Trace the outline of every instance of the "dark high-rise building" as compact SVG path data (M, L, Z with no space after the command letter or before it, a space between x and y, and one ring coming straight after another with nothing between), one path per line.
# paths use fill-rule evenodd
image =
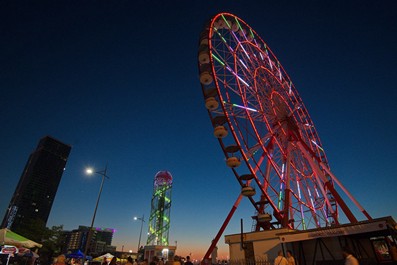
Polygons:
M69 154L71 150L71 146L63 143L49 136L46 136L40 140L37 148L30 156L21 176L2 223L2 227L5 227L15 231L21 230L32 222L38 220L45 223L46 225L55 197Z

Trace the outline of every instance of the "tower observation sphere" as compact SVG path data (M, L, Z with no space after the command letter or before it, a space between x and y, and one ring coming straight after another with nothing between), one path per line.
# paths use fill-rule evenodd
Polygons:
M151 201L151 211L149 219L149 229L148 234L147 245L155 245L168 246L169 242L168 238L169 238L170 219L171 201L172 182L173 180L171 173L167 171L159 171L155 176L154 180L152 200Z

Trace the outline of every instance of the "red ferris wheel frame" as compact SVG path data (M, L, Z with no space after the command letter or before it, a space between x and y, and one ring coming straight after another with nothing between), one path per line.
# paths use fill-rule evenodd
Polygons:
M253 218L256 223L256 231L277 228L305 229L339 224L339 208L351 223L356 223L357 220L336 189L335 184L339 187L367 218L372 219L369 215L340 182L331 171L318 134L303 102L288 75L268 46L250 26L235 15L228 13L220 13L213 17L206 26L200 37L198 60L200 79L206 106L214 129L214 134L218 139L225 156L227 165L231 168L241 188L241 193L233 206L222 227L220 233L224 230L243 196L249 199L257 214Z

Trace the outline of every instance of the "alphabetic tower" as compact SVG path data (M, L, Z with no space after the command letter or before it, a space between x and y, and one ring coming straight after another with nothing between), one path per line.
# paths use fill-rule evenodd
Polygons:
M170 213L171 207L171 201L172 181L173 179L171 173L167 171L160 171L155 175L154 182L153 193L151 203L151 211L149 219L149 233L147 241L147 246L168 246L169 244Z

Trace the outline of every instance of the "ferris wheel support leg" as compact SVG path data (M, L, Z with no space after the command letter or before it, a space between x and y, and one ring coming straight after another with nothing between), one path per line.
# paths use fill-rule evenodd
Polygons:
M372 218L368 213L360 204L352 195L343 185L329 169L325 166L323 162L320 163L320 164L324 169L338 185L343 191L353 202L359 209L364 215L368 220L372 220Z
M242 199L243 195L242 196L241 192L234 204L224 222L222 226L218 232L216 236L213 240L202 261L202 264L206 264L206 262L209 258L210 255L216 246L220 238L228 224L231 218L236 210Z

